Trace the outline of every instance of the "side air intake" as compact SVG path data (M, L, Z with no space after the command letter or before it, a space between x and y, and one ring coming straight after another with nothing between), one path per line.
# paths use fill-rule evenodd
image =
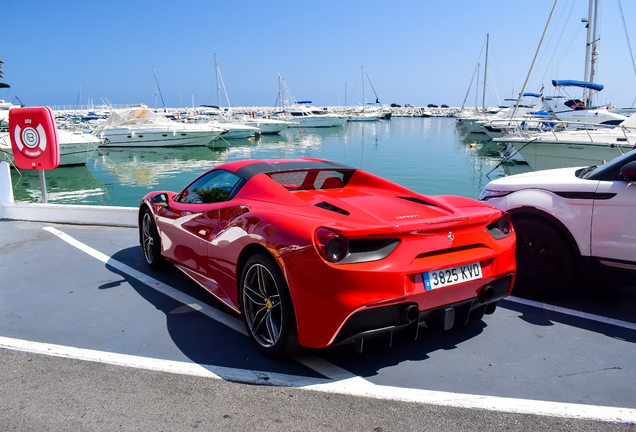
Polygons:
M329 203L323 201L323 202L318 203L314 205L320 208L334 212L348 216L351 213L341 208Z
M421 199L416 197L398 197L398 198L416 203L429 206L433 206L437 207L439 206L435 204Z

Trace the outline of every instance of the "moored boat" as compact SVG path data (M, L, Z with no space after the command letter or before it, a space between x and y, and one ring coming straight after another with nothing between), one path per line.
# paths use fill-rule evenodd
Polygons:
M540 170L580 166L600 165L633 149L636 142L636 114L634 114L617 126L602 127L594 124L577 123L579 129L531 133L524 130L492 140L499 143L510 143L518 151L534 170Z
M197 124L183 123L170 120L147 109L115 110L101 128L96 131L97 136L103 140L102 146L109 147L160 147L169 146L173 147L184 146L203 146L211 144L228 130L207 123ZM221 141L218 146L228 146Z

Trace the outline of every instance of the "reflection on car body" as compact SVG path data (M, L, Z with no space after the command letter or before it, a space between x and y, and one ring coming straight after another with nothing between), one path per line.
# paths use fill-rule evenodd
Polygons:
M180 192L159 191L148 194L141 203L139 215L140 239L148 265L156 269L166 259L233 310L243 316L249 336L258 350L267 355L278 356L290 354L301 346L319 348L337 344L352 344L360 351L365 340L409 329L415 337L421 326L449 329L493 312L498 301L509 294L515 277L514 247L516 238L508 215L493 207L468 198L449 196L424 196L366 172L334 162L314 159L293 160L240 161L223 164L203 174ZM441 272L469 265L473 273L464 280L447 281ZM426 289L425 281L432 273L438 282L434 289Z

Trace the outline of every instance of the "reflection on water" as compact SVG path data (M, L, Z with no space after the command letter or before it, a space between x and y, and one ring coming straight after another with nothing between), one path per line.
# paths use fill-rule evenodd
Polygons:
M96 178L86 166L70 166L51 170L46 170L45 175L49 203L59 203L80 204L97 199L109 192L97 177ZM11 169L11 174L15 201L37 202L41 200L41 193L39 175L36 170L19 170Z
M225 162L227 158L227 151L211 149L207 147L181 147L179 148L149 148L142 151L118 148L102 149L100 156L93 159L95 168L102 170L116 176L119 184L130 187L138 186L150 186L158 184L162 179L172 177L180 173L190 172L199 173Z
M61 167L46 172L49 202L60 203L136 206L147 192L158 190L179 191L201 173L224 162L245 159L274 159L307 157L329 159L371 172L424 194L453 194L476 198L489 180L505 175L507 167L499 167L500 158L496 146L492 149L458 132L453 118L396 118L373 123L351 122L342 127L319 129L289 129L280 134L241 140L230 140L230 148L218 149L202 147L126 149L122 148L100 149L85 167ZM22 171L22 176L12 169L15 199L19 201L40 201L38 173Z

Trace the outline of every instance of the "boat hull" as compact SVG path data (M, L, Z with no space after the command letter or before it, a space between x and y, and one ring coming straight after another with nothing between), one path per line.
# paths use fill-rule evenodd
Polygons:
M102 147L175 147L198 146L204 146L208 145L218 137L218 133L209 131L145 131L113 130L104 130L100 135L104 141ZM223 146L222 141L218 142L215 141L214 146Z
M511 143L534 170L542 170L558 168L598 165L602 164L632 150L635 146L632 144L620 144L598 143L589 142L585 143L573 141L531 142L518 141Z
M89 159L94 156L101 141L97 138L89 134L65 133L62 131L58 131L58 137L60 153L60 161L58 166L86 165ZM8 135L6 139L2 140L5 144L0 147L6 156L5 159L13 164L14 160L11 146L8 142Z

